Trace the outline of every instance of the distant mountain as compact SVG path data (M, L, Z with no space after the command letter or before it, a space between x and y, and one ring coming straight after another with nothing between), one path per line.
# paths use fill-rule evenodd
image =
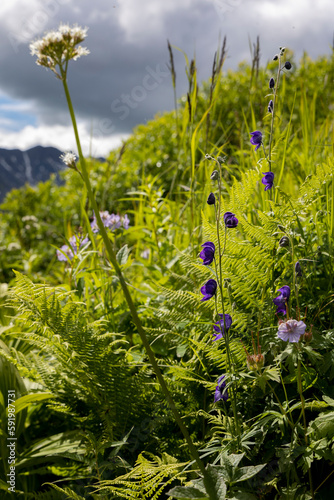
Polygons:
M48 180L51 174L55 173L64 168L64 164L59 158L62 152L56 148L52 147L48 147L36 146L26 151L22 151L17 149L9 150L0 148L0 201L3 201L6 193L12 189L22 187L26 182L31 185L35 185L39 182Z

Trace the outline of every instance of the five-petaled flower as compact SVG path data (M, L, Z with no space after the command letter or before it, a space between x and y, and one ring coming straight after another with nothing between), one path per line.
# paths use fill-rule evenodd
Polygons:
M201 292L204 296L201 300L201 301L205 301L208 300L214 296L216 292L217 288L217 284L216 280L212 279L209 279L201 288Z
M202 245L203 249L200 253L199 256L203 260L203 264L205 265L209 265L213 262L215 253L215 247L214 243L210 242L207 242Z
M290 287L286 285L282 287L277 291L281 293L278 297L273 299L274 304L278 307L276 313L281 313L285 315L286 313L286 303L288 302L290 295Z
M250 140L251 144L256 146L255 148L255 152L261 146L262 142L262 133L259 131L255 131L250 134L252 136Z
M266 186L265 188L265 192L273 187L274 177L274 173L272 172L263 172L264 177L263 177L261 182Z
M218 384L216 387L214 399L215 404L217 401L222 400L226 402L228 398L228 392L226 386L225 375L223 375L218 378Z
M228 228L235 228L238 224L238 220L232 212L227 212L224 214L224 218L225 226Z
M284 341L294 342L298 342L301 336L305 334L306 324L302 321L298 321L294 319L290 319L286 321L280 321L278 331L278 337Z
M215 341L222 338L225 334L225 328L227 332L231 326L232 322L232 318L229 314L225 314L225 326L224 323L224 314L219 313L220 319L218 322L216 322L213 328L218 333L214 333L212 334L216 337L213 339Z
M72 260L77 253L78 251L78 247L80 248L87 244L90 240L86 237L84 238L73 235L68 241L69 241L70 246L66 245L64 245L59 249L57 251L57 257L59 261L65 261Z

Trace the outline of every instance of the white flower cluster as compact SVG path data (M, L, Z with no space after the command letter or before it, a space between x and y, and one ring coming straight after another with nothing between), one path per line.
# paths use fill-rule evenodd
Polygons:
M89 50L79 45L87 36L87 28L82 28L78 26L69 27L69 25L61 24L58 29L47 33L44 37L35 41L30 44L30 49L31 55L36 55L37 59L36 63L52 70L61 80L65 71L64 66L71 59L75 60L84 55L89 55ZM56 69L57 65L60 67L60 75Z
M60 158L66 166L71 168L75 168L76 160L76 155L70 152L63 153L65 154L60 155Z

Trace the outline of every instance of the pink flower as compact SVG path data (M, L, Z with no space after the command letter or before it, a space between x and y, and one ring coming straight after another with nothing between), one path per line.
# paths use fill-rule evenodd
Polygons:
M284 341L294 342L298 342L300 340L300 336L305 333L306 325L303 321L299 321L292 319L280 322L278 330L278 337Z

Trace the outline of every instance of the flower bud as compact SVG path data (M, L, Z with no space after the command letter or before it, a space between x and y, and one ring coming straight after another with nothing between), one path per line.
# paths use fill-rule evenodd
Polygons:
M273 102L274 101L270 100L268 106L268 111L269 113L273 113Z
M216 170L214 170L211 174L210 178L212 179L210 180L217 180L219 176L219 172Z
M214 205L216 200L215 197L214 193L210 193L207 200L207 204L210 205Z
M269 88L272 89L273 89L275 85L275 81L274 78L270 78L269 84Z
M302 271L299 261L297 261L295 265L295 273L297 277L302 277Z
M260 352L259 354L247 355L247 359L246 360L248 369L251 371L254 371L259 370L263 367L264 363L264 357Z
M278 55L277 54L273 57L273 61L279 60L278 59Z
M284 67L285 69L290 70L292 66L290 62L288 61L286 61L284 65Z
M280 240L279 242L279 246L282 247L288 247L289 245L289 238L287 236L283 236Z

